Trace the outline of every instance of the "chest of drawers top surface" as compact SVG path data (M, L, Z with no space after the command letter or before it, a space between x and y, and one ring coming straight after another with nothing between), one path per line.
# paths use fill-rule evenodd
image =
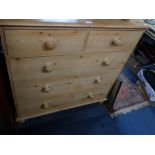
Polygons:
M132 20L114 19L27 19L23 20L17 19L15 19L10 20L0 20L0 25L8 27L7 26L43 26L43 27L46 26L67 27L92 27L109 28L141 28L143 29L148 27L142 21L138 20Z

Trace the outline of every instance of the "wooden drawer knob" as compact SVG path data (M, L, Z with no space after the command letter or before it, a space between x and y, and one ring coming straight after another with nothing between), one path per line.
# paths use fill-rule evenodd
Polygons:
M103 61L103 65L105 66L109 66L111 63L109 59L107 58L106 57Z
M56 40L54 39L49 39L49 40L45 42L45 47L47 50L51 50L55 48L56 44Z
M48 109L49 107L48 103L46 102L44 102L41 106L42 109Z
M52 65L50 63L46 63L44 67L43 68L43 72L51 72L52 70Z
M120 39L117 37L112 40L112 45L117 46L119 46L121 43Z
M51 86L48 84L47 84L43 86L42 91L45 92L46 92L46 93L51 91Z
M88 93L88 94L87 98L92 99L94 98L94 96L92 92Z
M96 76L95 83L101 83L101 81L102 81L100 76L98 76L97 78Z

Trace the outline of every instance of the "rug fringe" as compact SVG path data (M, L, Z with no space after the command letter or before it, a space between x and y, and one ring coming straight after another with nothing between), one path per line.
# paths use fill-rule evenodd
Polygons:
M113 118L120 115L125 114L126 114L135 110L137 110L149 105L150 105L148 101L144 101L146 102L143 102L139 104L128 107L120 110L111 114L112 119Z

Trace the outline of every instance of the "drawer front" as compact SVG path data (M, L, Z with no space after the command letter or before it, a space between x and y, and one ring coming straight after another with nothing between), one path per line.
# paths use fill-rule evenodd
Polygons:
M65 53L69 53L73 51L76 52L81 51L84 45L84 41L86 37L86 32L81 30L62 30L56 29L54 30L5 30L5 34L8 52L8 55L13 58L30 57L42 56L46 56L56 54L60 55L61 54Z
M132 51L136 44L140 38L143 32L144 31L103 31L98 30L94 31L90 31L89 35L85 49L87 51L120 51L118 50L125 51Z
M120 51L118 52L99 53L81 54L73 55L55 56L49 57L31 58L11 59L10 62L13 81L21 81L34 80L49 79L53 81L64 81L77 78L80 77L88 77L90 76L109 72L109 70L114 70L123 66L129 56L130 52Z

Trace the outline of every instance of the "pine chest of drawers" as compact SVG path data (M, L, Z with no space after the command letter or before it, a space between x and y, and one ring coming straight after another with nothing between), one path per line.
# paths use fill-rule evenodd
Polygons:
M133 49L146 27L142 24L136 21L130 20L66 20L62 21L50 20L0 20L1 30L1 38L7 65L16 111L16 116L17 120L21 120L71 108L106 100L106 97L122 67L124 65Z

